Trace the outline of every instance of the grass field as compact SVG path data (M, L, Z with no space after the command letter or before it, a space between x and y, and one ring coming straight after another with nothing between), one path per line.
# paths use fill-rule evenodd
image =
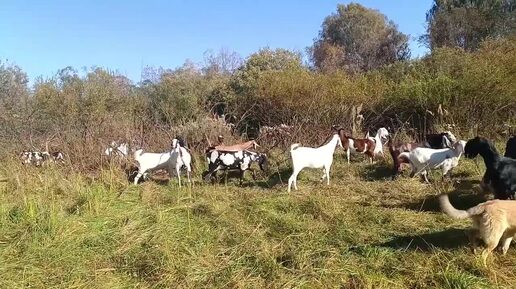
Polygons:
M176 179L169 184L149 182L136 186L127 183L122 172L115 167L105 169L96 175L86 176L67 167L61 167L45 170L7 162L0 169L0 178L8 178L0 183L0 288L513 288L516 283L516 250L512 247L505 257L498 250L488 260L488 268L483 267L480 258L471 252L464 231L471 221L455 221L440 212L435 196L441 191L450 192L452 203L459 208L468 208L486 199L479 193L478 182L484 170L482 161L463 160L454 173L453 181L441 182L439 172L433 173L433 185L425 185L417 179L408 179L407 174L395 181L389 180L390 161L371 165L358 160L347 166L340 151L332 169L330 187L319 183L320 171L303 171L298 182L299 190L287 195L285 182L290 173L287 161L278 166L272 165L269 179L262 174L255 184L248 175L243 188L233 179L214 185L202 183L199 178L201 169L197 169L195 186L178 188Z

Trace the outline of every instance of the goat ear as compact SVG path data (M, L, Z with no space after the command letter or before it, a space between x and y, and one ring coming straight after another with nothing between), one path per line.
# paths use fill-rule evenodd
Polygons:
M445 136L443 136L443 142L445 146L450 148L454 147L451 143L449 139Z

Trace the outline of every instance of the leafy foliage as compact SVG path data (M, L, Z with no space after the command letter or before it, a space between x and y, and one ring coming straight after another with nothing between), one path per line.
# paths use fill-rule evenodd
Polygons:
M427 34L423 36L421 40L427 44L431 49L442 47L459 47L469 51L473 51L479 48L482 41L488 38L498 39L499 38L512 35L516 32L516 4L511 0L487 0L483 1L469 0L434 0L433 7L427 12Z
M313 63L319 69L325 71L333 71L340 68L350 72L358 72L371 70L396 61L409 59L408 36L398 31L397 26L378 11L367 8L359 4L352 3L347 5L338 5L336 13L329 16L324 20L319 36L310 50Z

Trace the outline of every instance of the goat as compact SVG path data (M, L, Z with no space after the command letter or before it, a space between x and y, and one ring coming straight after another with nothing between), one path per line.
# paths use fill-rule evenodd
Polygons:
M218 145L214 147L210 147L209 150L213 150L229 152L235 152L248 150L252 148L253 149L255 149L260 146L253 140L250 141L238 144L228 146L226 145Z
M51 160L55 163L60 162L60 163L64 163L64 154L61 152L57 151L49 154Z
M500 156L493 144L485 138L479 137L478 136L466 142L465 151L465 156L468 158L474 158L478 155L481 155L484 161L486 167L486 171L482 179L481 185L484 189L489 188L494 194L495 198L500 199L514 199L516 191L516 160L506 157Z
M51 161L54 163L61 162L59 163L64 163L64 155L63 153L58 151L50 153L47 151L39 152L41 151L29 151L25 150L19 154L21 161L22 159L22 164L33 164L38 167L49 161Z
M509 139L506 144L506 147L504 156L509 158L516 159L516 135L509 138Z
M118 145L114 140L109 147L105 149L104 154L110 157L116 156L123 157L127 157L129 154L129 145L125 142Z
M181 186L180 170L183 166L186 167L188 182L191 182L190 174L191 176L191 164L192 158L190 153L183 147L179 143L178 139L172 139L171 151L163 153L143 153L142 149L137 150L134 154L134 158L138 163L138 173L134 179L134 185L138 184L138 180L148 171L155 171L161 169L166 169L171 177L175 169L177 175L180 188Z
M210 177L215 180L217 171L222 170L239 170L240 174L240 184L242 184L245 171L249 169L252 173L253 178L255 181L255 171L251 167L252 162L257 162L262 171L266 171L268 168L268 162L267 157L265 154L242 150L234 152L211 150L206 151L206 157L208 161L208 171L203 174L206 181Z
M449 131L446 131L441 133L435 134L427 134L425 139L426 139L423 145L424 147L437 149L444 148L446 147L451 148L452 144L456 142L457 140L455 136Z
M412 171L410 177L421 174L426 182L429 183L427 176L428 170L433 169L442 168L443 179L452 169L458 165L458 162L464 150L466 143L465 141L458 141L453 146L453 148L441 149L433 149L420 147L416 148L409 152L404 152L400 154L400 157L409 159Z
M403 143L399 143L393 144L392 139L389 139L387 145L389 149L389 152L393 160L393 174L392 179L394 180L401 172L403 164L409 164L409 160L405 157L400 157L401 153L405 152L409 152L414 149L418 147L423 147L437 149L452 148L452 144L456 142L456 138L451 132L447 131L442 133L436 134L427 134L425 141L421 143L413 142Z
M379 128L375 136L376 137L370 137L368 132L366 138L373 140L375 142L375 146L373 151L373 155L376 156L381 155L384 159L384 153L383 149L384 143L383 144L384 139L388 139L389 135L389 133L386 128L383 127Z
M375 142L372 138L358 139L349 136L345 133L343 128L338 128L335 126L331 127L338 132L341 143L341 145L346 152L347 159L348 165L350 162L350 156L351 152L356 152L360 153L365 154L370 158L370 161L372 164L374 157Z
M293 167L293 172L288 181L288 192L290 192L292 184L294 185L294 189L297 190L297 176L303 168L323 168L323 175L321 180L327 179L327 185L329 185L329 174L333 159L333 155L337 145L342 146L341 140L339 134L335 133L331 138L331 140L326 144L317 148L305 147L301 147L300 144L292 144L290 151Z

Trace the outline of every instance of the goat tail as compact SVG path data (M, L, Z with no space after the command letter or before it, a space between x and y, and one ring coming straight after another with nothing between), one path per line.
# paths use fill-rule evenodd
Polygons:
M139 149L135 151L134 154L134 159L137 160L138 160L141 155L142 155L143 151L143 149Z
M292 151L301 146L299 143L294 143L296 144L292 144L291 147L290 151Z
M471 217L477 215L481 214L485 211L483 206L478 206L471 208L467 210L459 210L453 207L449 200L448 194L442 194L439 196L439 200L440 206L444 213L453 218L458 219L463 219Z

